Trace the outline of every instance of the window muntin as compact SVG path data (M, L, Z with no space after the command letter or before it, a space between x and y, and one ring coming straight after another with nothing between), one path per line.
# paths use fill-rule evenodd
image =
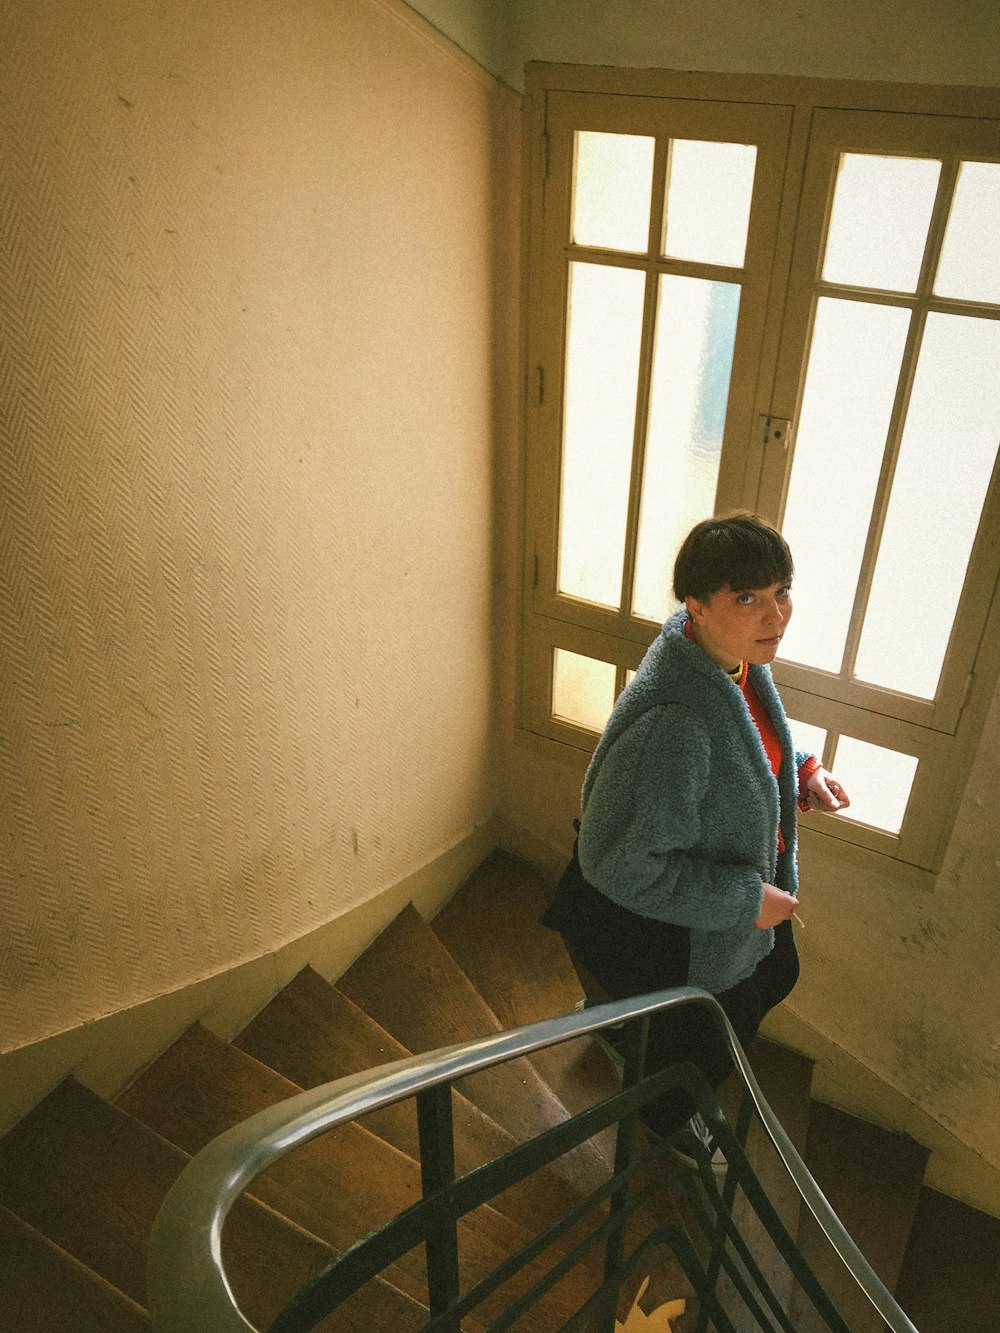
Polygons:
M813 754L822 759L827 749L829 733L825 728L806 723L789 715L788 720L795 749L798 753Z

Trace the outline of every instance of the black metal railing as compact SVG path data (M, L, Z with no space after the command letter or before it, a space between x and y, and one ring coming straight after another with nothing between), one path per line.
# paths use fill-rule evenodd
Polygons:
M851 1333L855 1330L801 1253L788 1222L767 1194L748 1154L751 1130L776 1154L798 1202L804 1200L848 1277L848 1303L858 1298L869 1318L879 1315L893 1333L918 1333L834 1214L763 1096L728 1021L713 997L690 987L614 1002L359 1073L293 1097L238 1125L209 1144L189 1163L164 1202L151 1239L147 1289L153 1326L161 1333L260 1333L240 1310L222 1262L222 1233L227 1213L256 1177L285 1155L343 1123L399 1101L416 1099L423 1193L419 1201L350 1247L296 1295L271 1325L271 1333L306 1333L415 1246L425 1246L427 1319L422 1333L454 1333L468 1314L490 1333L517 1326L519 1320L568 1332L613 1333L624 1297L667 1256L689 1285L687 1296L697 1331L793 1333L802 1326ZM455 1172L452 1089L457 1080L497 1064L623 1023L626 1036L621 1091L460 1177ZM459 1224L476 1209L612 1126L616 1128L614 1161L607 1177L490 1271L461 1287ZM743 1093L732 1125L700 1073L689 1065L647 1074L644 1059L649 1018L664 1009L691 1004L706 1005L730 1046ZM711 1131L712 1145L726 1161L723 1175L704 1144L694 1148L694 1169L679 1167L673 1145L650 1138L639 1122L644 1104L678 1087L686 1091ZM551 1314L551 1292L582 1267L599 1277L571 1313Z

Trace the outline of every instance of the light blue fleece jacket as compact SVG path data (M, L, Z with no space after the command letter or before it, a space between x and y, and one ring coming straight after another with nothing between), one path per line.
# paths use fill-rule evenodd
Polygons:
M609 898L638 914L690 928L689 983L718 994L748 977L773 947L773 930L754 928L766 881L794 894L797 890L796 845L798 766L807 756L795 754L787 720L768 667L751 665L748 676L781 739L783 759L777 782L741 690L713 660L684 635L688 612L682 609L667 621L628 687L620 695L584 780L578 852L584 877ZM776 852L779 816L785 851Z

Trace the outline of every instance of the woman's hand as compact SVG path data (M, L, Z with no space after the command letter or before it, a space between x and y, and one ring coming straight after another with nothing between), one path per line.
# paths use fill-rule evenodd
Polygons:
M753 924L757 929L767 929L791 918L797 905L797 898L771 884L763 882L764 897L759 913Z
M805 796L811 808L833 812L848 807L850 800L843 786L824 768L820 767L813 772L807 780Z

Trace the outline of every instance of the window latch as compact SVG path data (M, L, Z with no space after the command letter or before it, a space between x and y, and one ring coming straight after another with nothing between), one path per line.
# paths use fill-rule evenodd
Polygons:
M763 442L768 445L777 445L787 450L791 434L791 419L766 415L762 415L760 419L763 426Z

